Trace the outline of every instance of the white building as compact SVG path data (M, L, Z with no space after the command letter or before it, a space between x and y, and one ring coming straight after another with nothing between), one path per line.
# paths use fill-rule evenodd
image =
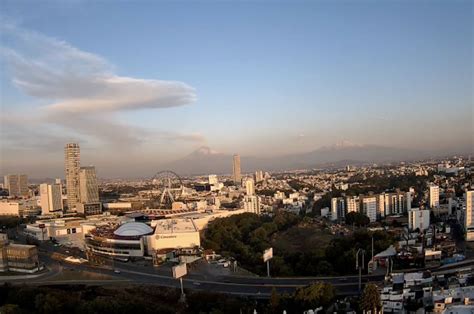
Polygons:
M378 216L383 217L385 217L385 198L384 194L380 194L376 196L377 198L377 211Z
M344 198L338 197L340 198L332 198L331 201L331 220L334 221L338 219L344 219L345 217L345 205Z
M465 207L465 223L466 237L466 241L474 241L474 191L466 191L466 193L464 194L466 206Z
M0 201L0 215L5 216L21 216L24 208L23 204L19 202L5 201Z
M255 189L254 180L250 178L248 178L245 182L246 191L246 195L250 196L255 195Z
M88 167L81 167L79 172L80 192L80 199L81 203L95 203L99 202L98 184L96 174L95 167L90 166Z
M157 220L151 222L151 227L155 227L154 233L146 237L146 244L149 253L163 249L182 249L200 247L200 238L199 231L192 219L167 219L165 220Z
M76 143L70 143L66 145L64 150L65 154L65 174L66 178L67 200L67 205L70 210L76 207L76 204L80 202L80 183L79 179L80 163L80 146Z
M217 175L212 174L208 176L208 181L210 185L217 185L219 183Z
M259 170L255 172L255 182L258 183L264 180L264 175L262 170Z
M259 197L255 195L248 195L244 196L244 209L248 212L254 213L256 214L260 214L260 204Z
M354 212L359 212L359 198L357 197L347 197L346 200L346 211L347 213Z
M8 190L9 192L9 196L14 197L28 197L28 179L27 175L23 174L9 174L5 176L4 177L4 188Z
M362 203L361 201L362 206L362 210L365 215L369 218L370 222L375 222L377 218L377 200L376 196L367 196L362 198Z
M428 229L430 225L430 210L421 210L418 208L414 208L408 211L409 225L408 225L410 230L414 230L418 229L421 231Z
M52 212L62 211L63 207L61 189L61 185L55 184L47 184L45 183L40 185L40 199L41 203L42 215L46 215Z
M429 187L429 207L433 209L434 208L439 208L439 186L432 184Z

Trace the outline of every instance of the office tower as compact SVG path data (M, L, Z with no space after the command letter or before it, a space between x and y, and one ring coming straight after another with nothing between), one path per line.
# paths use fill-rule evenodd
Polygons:
M80 201L80 183L79 179L80 163L80 148L78 144L74 143L68 143L65 147L65 173L66 179L67 199L67 203L69 210L75 208Z
M408 211L409 225L408 223L409 227L410 230L414 230L418 229L421 231L428 229L430 225L430 211L428 210L420 210L419 208L409 209Z
M359 198L357 197L347 197L346 200L346 211L347 213L354 212L359 212Z
M244 209L248 212L254 213L256 214L260 214L260 204L259 197L255 195L245 195L244 198Z
M376 196L367 196L362 198L362 210L365 215L369 218L370 222L375 222L377 218L377 200Z
M79 172L80 192L80 202L86 204L91 203L95 203L99 202L98 185L95 168L96 167L91 166L87 167L81 167Z
M437 185L431 184L429 187L429 207L433 209L434 208L438 208L439 206L439 188Z
M258 183L264 180L264 175L262 170L258 170L260 171L256 171L255 174L255 182Z
M245 182L246 191L246 195L248 195L250 196L255 194L255 189L254 180L250 178L248 178Z
M240 184L241 182L241 167L240 156L236 154L236 155L233 156L233 179L235 184Z
M474 190L472 191L466 191L464 195L465 199L465 214L464 212L465 219L466 241L474 241Z
M345 218L345 203L344 198L340 197L335 197L331 199L331 220L334 221L340 219L342 219L341 220Z
M63 209L62 201L61 186L60 184L47 184L45 183L40 185L40 197L41 203L42 215L48 214L52 212L62 211Z
M9 196L14 197L28 197L28 179L27 175L23 174L11 174L4 176L4 186L9 192Z
M217 185L219 183L217 175L209 175L208 177L208 181L210 185Z

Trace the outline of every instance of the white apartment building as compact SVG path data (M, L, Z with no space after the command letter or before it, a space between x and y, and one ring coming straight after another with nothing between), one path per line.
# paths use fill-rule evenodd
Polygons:
M4 177L4 186L9 192L9 196L14 197L28 197L28 178L26 174L9 174L5 176Z
M252 212L250 213L260 214L260 202L258 196L254 195L245 195L244 198L244 208L246 212Z
M217 175L212 174L208 176L208 183L211 185L217 185L219 183Z
M439 186L432 184L429 187L429 207L433 209L434 208L439 208Z
M248 178L245 182L246 191L246 195L250 196L255 195L255 189L254 180L250 178Z
M41 203L42 215L46 215L52 212L62 211L63 207L61 189L61 185L57 184L47 184L45 183L40 185L40 199Z
M344 198L340 197L336 197L331 199L331 220L334 221L340 219L344 219L345 217L345 203Z
M369 218L370 222L375 222L377 219L377 197L375 196L367 196L362 198L362 203L361 201L362 209L363 213Z
M409 221L408 220L410 230L414 230L418 229L421 231L428 229L430 225L430 210L421 210L418 208L414 208L408 211L408 215Z
M359 212L359 197L347 197L346 200L346 213L355 212Z

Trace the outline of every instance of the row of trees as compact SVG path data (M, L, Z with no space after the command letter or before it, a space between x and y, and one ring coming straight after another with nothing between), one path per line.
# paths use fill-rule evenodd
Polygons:
M302 218L290 213L282 212L277 214L272 218L248 213L214 220L208 227L204 235L203 246L208 249L212 249L223 255L236 258L242 267L260 275L266 275L266 269L262 259L262 253L266 248L275 246L274 243L280 234L292 227L300 223ZM376 253L386 249L394 240L388 233L379 231L371 233L363 230L359 230L349 236L334 236L327 247L318 246L316 242L313 249L305 251L274 250L274 256L271 262L271 273L276 276L291 276L298 275L305 276L328 275L342 275L354 273L356 269L347 265L355 265L355 253L358 248L362 248L370 252L372 235L374 239L374 248Z
M186 303L179 302L180 292L172 288L133 286L110 288L85 286L43 287L33 287L29 286L15 287L6 284L0 287L0 313L10 314L37 313L53 314L58 313L98 313L102 314L115 313L246 313L253 313L255 309L259 313L281 313L285 310L290 313L301 313L307 310L322 307L326 309L330 308L336 299L336 289L330 284L323 282L317 282L309 286L299 288L292 294L279 295L274 288L269 300L257 300L246 298L242 298L208 292L201 292L187 291ZM358 306L362 310L380 309L380 300L376 286L369 284L365 289Z

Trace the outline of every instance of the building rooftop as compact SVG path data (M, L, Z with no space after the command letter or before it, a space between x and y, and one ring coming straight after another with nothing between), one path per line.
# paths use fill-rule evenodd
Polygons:
M194 223L191 219L167 219L165 220L158 220L152 221L151 225L155 227L155 234L163 234L180 233L193 232L197 232L198 230Z
M144 223L136 222L129 222L122 225L116 230L114 232L115 235L123 237L136 236L140 236L152 233L154 231L151 227Z

